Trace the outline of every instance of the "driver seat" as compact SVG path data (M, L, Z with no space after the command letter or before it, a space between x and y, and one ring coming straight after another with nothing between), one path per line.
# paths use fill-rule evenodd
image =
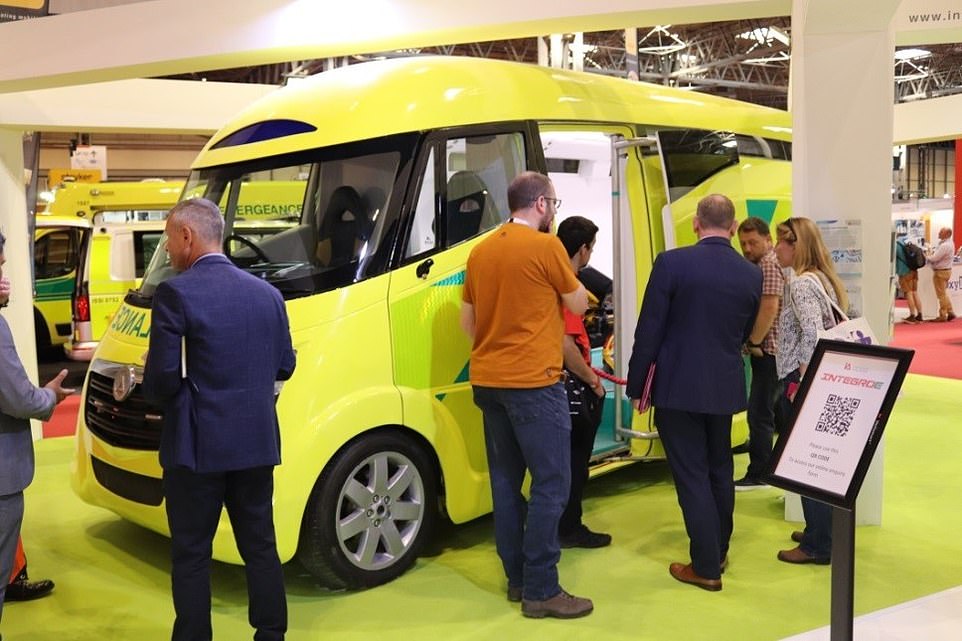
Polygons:
M366 209L357 191L353 187L345 185L335 189L319 224L318 242L316 252L316 258L323 266L332 267L348 263L355 258L359 248L369 237L371 228Z

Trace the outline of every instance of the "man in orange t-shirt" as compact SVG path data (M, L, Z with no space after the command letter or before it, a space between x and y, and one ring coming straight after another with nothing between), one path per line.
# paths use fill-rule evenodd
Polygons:
M587 293L574 274L562 243L549 232L559 202L550 179L536 172L524 172L510 183L507 196L512 218L475 247L468 258L461 314L461 325L473 341L470 370L475 402L482 411L494 510L496 547L508 579L508 600L522 602L522 613L529 617L573 618L589 614L593 608L592 601L567 594L558 583L557 563L560 558L558 524L568 498L570 479L570 421L565 391L561 382L563 322L562 304L576 314L583 314L587 306ZM530 499L526 502L521 490L527 468L532 476Z

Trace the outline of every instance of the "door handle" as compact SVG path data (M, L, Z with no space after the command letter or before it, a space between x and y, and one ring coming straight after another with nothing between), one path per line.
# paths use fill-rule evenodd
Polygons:
M434 263L433 259L428 258L417 266L416 270L416 274L418 278L423 279L427 278Z

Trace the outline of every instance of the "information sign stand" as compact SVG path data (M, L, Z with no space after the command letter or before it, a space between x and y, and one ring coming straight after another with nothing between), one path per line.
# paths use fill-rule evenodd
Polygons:
M914 353L910 350L829 340L819 340L795 398L791 419L774 448L767 482L772 485L833 506L831 641L852 641L854 614L854 572L855 506L858 493L884 430Z

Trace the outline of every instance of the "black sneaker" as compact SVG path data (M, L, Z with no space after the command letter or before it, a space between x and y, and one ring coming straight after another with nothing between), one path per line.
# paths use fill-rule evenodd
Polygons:
M49 594L54 589L55 585L53 581L47 580L30 581L25 578L19 578L8 585L6 589L4 601L8 602L19 601L26 601L41 598Z
M585 548L589 549L605 547L611 544L612 538L610 534L594 532L583 525L580 528L569 534L559 536L561 548Z
M735 490L738 491L746 491L765 488L769 486L767 484L756 478L746 476L734 482Z

